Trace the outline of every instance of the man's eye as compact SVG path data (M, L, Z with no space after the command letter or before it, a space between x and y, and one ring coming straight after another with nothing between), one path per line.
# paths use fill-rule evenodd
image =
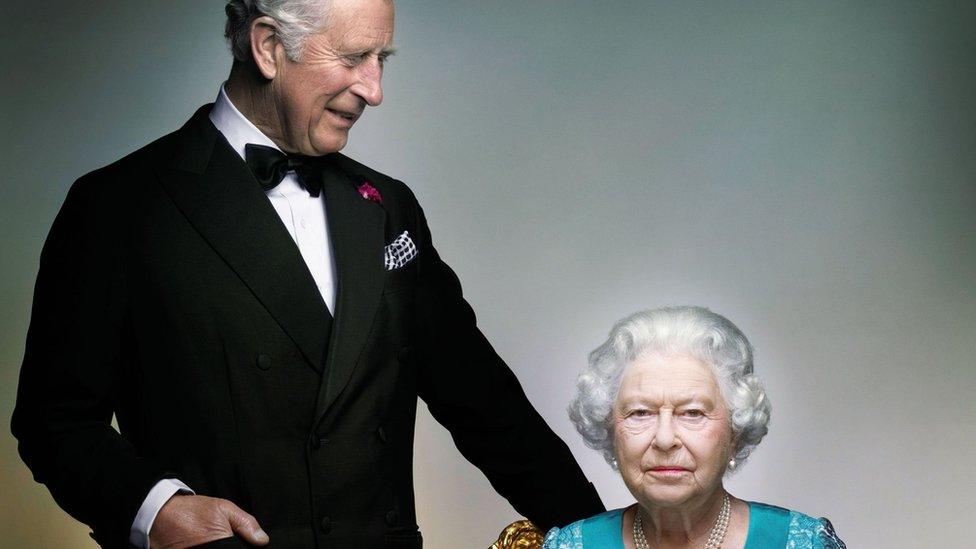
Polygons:
M367 56L366 54L358 54L354 55L349 55L343 56L344 61L347 65L354 66L361 64L365 60Z
M636 410L633 410L629 415L632 417L647 417L651 415L651 411L644 409L640 409Z

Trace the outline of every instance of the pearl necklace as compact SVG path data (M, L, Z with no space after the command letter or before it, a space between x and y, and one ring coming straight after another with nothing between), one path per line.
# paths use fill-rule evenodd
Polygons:
M730 512L731 506L729 494L725 494L722 507L716 521L711 529L706 543L703 549L719 549L725 537L730 519ZM637 549L648 549L648 544L643 529L642 518L639 505L634 513L636 514L633 526L633 533L634 543Z

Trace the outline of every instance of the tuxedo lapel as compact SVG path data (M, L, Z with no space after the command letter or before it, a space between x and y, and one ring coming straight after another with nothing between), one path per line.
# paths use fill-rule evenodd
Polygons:
M318 398L316 420L320 419L348 382L368 337L380 300L385 277L383 261L384 232L386 216L383 207L361 197L355 187L360 183L332 163L324 172L323 190L338 276L338 291L335 321L330 342L326 373Z
M240 157L232 150L207 117L209 109L204 106L183 128L184 137L175 153L172 166L167 166L159 174L164 187L178 207L198 232L236 273L298 347L311 367L322 373L326 339L332 318L298 249L266 196Z

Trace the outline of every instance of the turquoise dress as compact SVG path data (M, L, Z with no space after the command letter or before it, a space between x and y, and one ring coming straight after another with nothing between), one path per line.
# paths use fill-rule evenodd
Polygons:
M744 549L846 549L845 545L836 535L830 522L824 518L814 518L798 512L760 503L748 502L750 513L748 533ZM545 537L542 549L624 549L622 537L622 519L625 509L616 509L573 523L563 528L553 528Z

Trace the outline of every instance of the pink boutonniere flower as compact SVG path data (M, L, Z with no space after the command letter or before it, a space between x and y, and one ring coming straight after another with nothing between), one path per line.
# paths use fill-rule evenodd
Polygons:
M357 187L357 190L364 199L382 204L382 197L378 190L367 181L364 181L361 185Z

